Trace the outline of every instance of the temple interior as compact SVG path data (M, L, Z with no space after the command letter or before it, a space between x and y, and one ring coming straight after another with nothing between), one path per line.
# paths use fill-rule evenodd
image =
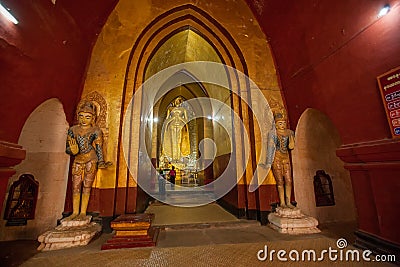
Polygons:
M213 225L208 237L196 236L200 240L235 235L238 244L237 251L242 251L248 235L279 241L289 240L293 246L308 247L308 235L288 238L271 230L272 216L283 202L316 220L323 234L340 233L359 249L396 255L396 264L400 262L400 231L397 225L400 213L400 112L400 0L377 1L199 0L99 0L95 2L71 0L43 0L26 2L5 0L1 2L0 29L0 76L2 80L0 103L0 245L8 251L27 241L35 246L39 235L60 224L60 220L75 213L76 201L87 202L84 210L101 224L103 235L88 245L93 250L99 249L99 243L112 235L112 221L122 215L155 213L153 225L161 228L157 247L179 246L177 239L190 248L183 239L189 229L198 230L201 224ZM86 180L77 188L78 170L85 140L77 138L79 152L74 153L69 137L77 134L71 130L73 125L87 129L94 129L89 146L96 157L98 169L85 165L84 173L95 174L85 190ZM289 170L283 176L291 176L290 187L284 194L275 162L285 142L291 143L289 135L271 151L271 136L280 134L277 113L286 124L285 133L293 132L294 149L289 145ZM243 226L245 234L225 232L225 223ZM80 116L84 112L94 118L88 127ZM4 15L8 10L18 21L11 21ZM79 107L86 102L92 103L92 110ZM60 250L56 255L68 257L68 250ZM166 229L175 229L176 241ZM386 6L388 14L379 13Z

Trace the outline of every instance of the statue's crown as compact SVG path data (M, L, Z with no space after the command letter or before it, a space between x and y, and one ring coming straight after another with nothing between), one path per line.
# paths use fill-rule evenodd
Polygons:
M274 119L275 123L277 121L286 120L285 115L283 113L279 112L277 113L275 113L274 115Z
M96 111L96 107L93 102L88 101L84 101L78 106L77 113L78 115L80 112L84 112L92 114L94 116L98 115L97 114Z

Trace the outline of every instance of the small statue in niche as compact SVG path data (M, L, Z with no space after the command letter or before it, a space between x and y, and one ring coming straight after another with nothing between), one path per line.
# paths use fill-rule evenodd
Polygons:
M268 139L268 159L272 160L273 147L275 150L275 155L272 164L269 161L268 163L272 165L272 170L277 184L280 203L280 207L285 208L296 208L290 203L292 188L292 183L291 164L289 154L289 150L292 150L294 147L294 132L287 128L287 122L284 113L276 113L274 116L276 131L277 132L273 134L269 134Z
M7 222L6 226L22 225L26 225L28 219L34 219L39 186L39 183L35 180L33 175L29 174L24 174L20 176L18 181L14 182L11 186L7 200L6 206L4 214L4 218Z
M316 205L317 207L324 206L330 206L335 205L334 195L332 181L330 176L323 170L317 170L316 175L315 174L313 183L314 185L314 189Z
M171 167L171 162L170 164L169 160L167 156L163 156L163 159L161 163L160 164L160 168L163 169L170 169Z
M85 101L78 106L77 113L78 125L75 125L69 128L67 135L66 152L74 157L74 161L72 167L73 210L73 213L65 220L71 220L75 219L82 220L86 218L86 213L90 195L91 188L95 178L98 168L106 168L111 165L111 162L105 162L103 156L103 134L100 128L95 125L97 114L95 104L89 101Z

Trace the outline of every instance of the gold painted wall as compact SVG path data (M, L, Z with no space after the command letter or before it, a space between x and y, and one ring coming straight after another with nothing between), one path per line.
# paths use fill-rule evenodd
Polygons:
M247 68L248 75L263 92L265 96L271 103L272 99L279 105L283 104L275 68L269 47L266 38L244 0L239 1L229 0L201 1L171 0L137 1L121 0L109 17L93 49L92 56L88 70L82 97L94 91L98 92L106 99L108 106L107 122L109 131L107 147L109 161L116 162L119 156L120 164L118 171L115 166L106 172L101 172L94 187L101 188L115 188L116 174L119 173L118 187L126 186L127 171L123 156L118 154L118 141L120 137L121 109L123 105L125 109L135 89L140 86L144 79L145 65L152 52L163 39L174 30L187 25L194 27L208 38L221 54L222 60L225 64L233 66L241 71L245 70L238 54L242 54ZM168 10L189 4L203 11L223 27L217 27L212 20L205 20L199 12L192 8L178 10L174 13L165 14ZM189 46L190 53L186 53L185 61L196 60L205 54L211 56L211 52L198 51L197 46ZM180 16L185 12L201 20L202 24L188 18L177 21L174 25L167 26L167 22ZM182 32L181 40L190 43L191 38L197 39L192 33L186 34ZM161 65L149 67L148 73L152 73L172 62L165 62ZM261 135L257 129L253 129L257 143ZM135 181L129 180L129 186L135 186ZM145 40L151 40L151 44L145 46ZM123 95L124 87L126 91L125 99ZM236 110L238 103L236 99L235 107ZM257 150L259 154L259 148L257 144ZM136 70L138 75L134 76Z
M221 63L221 60L214 48L203 38L192 30L188 29L175 34L160 46L151 58L145 76L146 80L153 75L166 68L181 63L195 61L209 61ZM213 132L206 133L205 137L213 138L217 147L217 156L231 153L231 143L227 142L229 139L226 133L220 129L219 124L210 122L209 129ZM220 86L208 83L202 83L209 97L220 101L230 107L230 91ZM230 121L231 117L230 111L220 115L220 106L213 106L213 111L214 117L223 118ZM198 97L205 96L197 84L188 84L187 87ZM184 95L184 89L174 91L172 98L182 95L187 99L193 98L190 94ZM232 132L231 124L228 124L227 131ZM225 80L229 79L225 76ZM152 135L156 135L155 131ZM165 111L165 108L160 109ZM164 115L159 114L159 117Z

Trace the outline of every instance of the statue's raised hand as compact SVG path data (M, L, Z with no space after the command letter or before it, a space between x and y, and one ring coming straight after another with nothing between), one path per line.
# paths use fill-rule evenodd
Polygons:
M79 148L76 142L76 139L71 137L72 136L68 136L67 138L68 144L73 155L75 155L79 153Z

